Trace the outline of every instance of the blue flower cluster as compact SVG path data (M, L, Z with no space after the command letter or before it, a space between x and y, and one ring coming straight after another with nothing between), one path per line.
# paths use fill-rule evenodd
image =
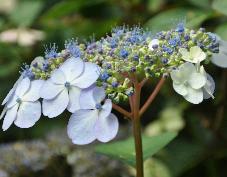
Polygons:
M154 35L137 26L131 28L124 26L114 28L111 34L97 41L92 38L91 42L79 44L77 40L73 39L67 40L65 43L65 49L59 52L57 46L54 44L47 48L46 46L45 57L42 62L35 63L30 67L27 66L23 71L24 75L28 76L32 79L48 79L51 75L52 71L59 67L68 57L80 58L84 61L94 63L100 66L100 76L97 85L106 87L106 94L116 102L127 100L129 93L134 92L127 80L131 73L142 75L145 77L159 77L166 73L170 73L173 68L177 67L184 62L180 56L179 49L184 48L188 50L194 46L199 46L207 55L208 60L212 53L217 53L219 49L219 43L216 36L211 33L206 33L203 27L196 31L187 29L184 25L184 23L179 23L176 28L168 31L161 31Z

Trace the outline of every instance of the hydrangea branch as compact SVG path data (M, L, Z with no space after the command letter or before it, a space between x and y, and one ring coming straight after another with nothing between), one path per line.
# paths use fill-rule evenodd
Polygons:
M132 116L132 113L131 113L127 111L121 107L113 103L112 105L113 109L114 109L125 116L126 118L130 118L131 120Z
M145 103L140 110L139 114L140 114L141 117L148 108L155 98L159 92L161 88L165 81L165 79L163 76L158 83L154 90L149 97Z

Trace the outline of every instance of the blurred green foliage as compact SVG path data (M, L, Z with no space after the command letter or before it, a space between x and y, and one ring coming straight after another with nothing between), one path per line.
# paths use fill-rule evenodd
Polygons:
M152 31L153 35L156 31L168 29L174 26L179 22L185 21L187 26L192 28L205 27L209 31L217 32L223 39L227 40L227 0L117 0L5 0L0 0L0 100L2 100L18 77L20 68L23 62L30 63L37 56L44 55L44 45L55 42L59 47L59 49L63 48L65 40L71 38L77 38L81 41L89 40L94 37L97 39L109 33L113 27L117 25L139 25ZM152 106L145 115L143 122L147 132L152 134L158 134L167 131L175 131L180 132L178 137L163 150L146 162L146 174L156 177L160 174L164 174L161 176L208 177L226 177L227 148L227 71L210 65L209 71L215 79L216 83L216 91L215 100L208 100L199 105L192 105L185 102L181 97L174 93L170 82L166 84L158 98L154 102ZM68 114L56 120L48 120L44 117L34 128L27 130L22 130L14 127L6 132L0 132L0 138L1 142L15 141L19 139L31 139L37 137L41 137L51 129L65 126L67 122ZM145 86L142 98L143 102L149 94L154 85L150 83ZM43 35L38 36L36 32L31 30L39 30Z

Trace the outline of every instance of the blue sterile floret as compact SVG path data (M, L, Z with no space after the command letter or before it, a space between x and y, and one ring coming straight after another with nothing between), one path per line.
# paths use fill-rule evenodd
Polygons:
M49 48L48 46L45 46L45 50L46 48L45 53L45 59L53 59L58 57L58 51L57 53L58 48L54 42L54 44L50 44Z
M81 52L80 48L79 48L77 40L73 39L69 40L68 39L65 43L65 48L67 51L68 53L69 51L70 56L72 56L76 58L80 57L78 58L80 58L82 53Z

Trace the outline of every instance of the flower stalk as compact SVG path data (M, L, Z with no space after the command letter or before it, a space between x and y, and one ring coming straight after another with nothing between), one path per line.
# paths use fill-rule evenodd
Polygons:
M142 177L144 176L143 163L143 156L142 141L141 130L140 113L139 115L140 109L140 100L141 90L141 86L138 82L138 81L135 76L135 78L134 83L133 81L135 91L132 97L133 102L132 105L133 105L131 108L133 115L132 117L133 131L134 138L136 158L136 176L138 177Z
M132 121L133 129L133 133L135 146L136 170L136 177L144 177L143 156L142 136L141 127L141 121L140 119L145 111L146 111L152 102L159 92L161 88L164 83L165 79L164 77L160 80L154 90L151 94L146 102L143 106L144 107L140 108L140 104L141 90L143 86L144 86L148 79L145 79L140 82L138 82L138 80L135 75L131 75L131 82L134 87L134 93L133 95L129 97L129 102L131 110L131 113L126 110L115 104L113 104L113 108L117 111L121 113L126 117Z

